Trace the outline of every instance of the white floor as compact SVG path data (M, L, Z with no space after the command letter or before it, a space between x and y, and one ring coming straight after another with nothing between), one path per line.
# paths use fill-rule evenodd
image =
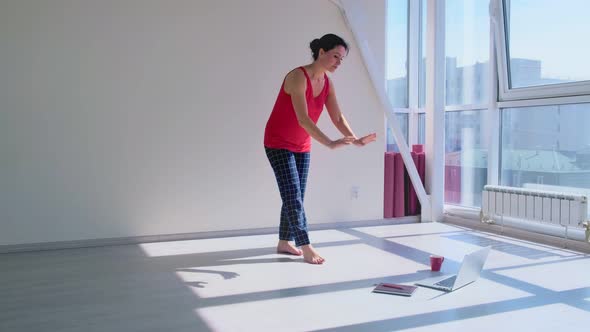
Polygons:
M260 235L107 247L10 254L0 255L0 331L321 331L537 331L586 331L590 325L590 256L571 251L483 233L444 224L426 223L311 231L311 239L327 261L322 267L306 264L298 257L274 254L277 235ZM381 282L411 283L436 274L429 271L428 258L432 252L446 257L441 273L455 273L464 254L488 245L493 247L480 280L451 294L421 287L411 298L371 293L374 284Z

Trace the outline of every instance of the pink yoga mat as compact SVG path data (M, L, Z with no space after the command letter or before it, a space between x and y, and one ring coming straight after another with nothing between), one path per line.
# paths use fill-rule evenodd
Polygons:
M425 183L425 153L422 152L417 154L418 158L418 172L420 176L420 178L423 184ZM419 202L418 201L417 209L417 213L421 213L421 206Z
M407 179L408 187L408 204L407 215L417 215L418 213L418 207L419 201L418 201L416 192L413 185L412 186L411 180L408 175ZM418 156L416 152L411 152L411 154L413 161L416 166L417 170L418 168Z
M406 215L415 215L420 213L420 205L415 190L412 186L400 153L392 152L385 152L384 157L384 218L402 217ZM421 151L423 146L419 145L412 148L417 151L411 152L412 159L416 166L420 179L424 184L425 174L425 154Z
M394 214L393 198L394 194L394 154L391 152L386 152L384 155L384 210L383 214L384 218L392 218Z
M445 165L445 195L445 202L454 203L461 203L461 166Z
M404 165L402 157L400 153L395 153L394 158L394 198L393 204L394 208L393 213L394 217L401 217L405 216L405 189L404 176L405 172Z

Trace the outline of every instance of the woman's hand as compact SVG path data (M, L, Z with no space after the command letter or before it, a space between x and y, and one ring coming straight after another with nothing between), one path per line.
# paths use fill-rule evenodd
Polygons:
M332 149L340 148L341 147L352 144L356 139L354 136L346 136L344 137L334 141L331 141L328 145L329 148Z
M364 146L367 144L375 141L377 136L376 133L371 133L373 134L370 134L354 140L353 143L354 145L359 146Z

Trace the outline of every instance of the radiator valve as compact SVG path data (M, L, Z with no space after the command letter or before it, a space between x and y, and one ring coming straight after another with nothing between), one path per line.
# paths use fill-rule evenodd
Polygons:
M490 216L483 214L483 211L480 211L480 220L482 223L489 224L494 224L494 221Z
M589 242L590 244L590 221L584 221L586 222L582 222L582 225L585 229L585 236L586 242Z

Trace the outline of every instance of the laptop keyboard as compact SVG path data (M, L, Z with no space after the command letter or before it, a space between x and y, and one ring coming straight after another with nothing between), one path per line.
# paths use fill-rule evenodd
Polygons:
M444 279L434 284L435 285L450 288L454 285L456 279L456 275L445 279Z

